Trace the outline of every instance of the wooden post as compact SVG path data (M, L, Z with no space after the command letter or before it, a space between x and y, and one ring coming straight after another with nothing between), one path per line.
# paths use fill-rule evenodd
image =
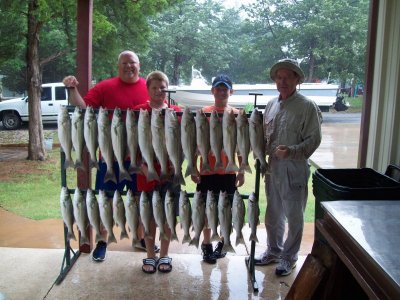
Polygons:
M91 86L92 78L92 24L93 0L77 0L77 52L76 56L77 70L77 77L79 84L79 93L83 96L87 93ZM77 184L78 188L85 190L91 187L91 174L89 166L89 155L86 146L83 155L83 160L84 170L77 169ZM90 253L93 246L93 239L90 226L88 230L88 234L90 245L80 244L79 248L81 252Z

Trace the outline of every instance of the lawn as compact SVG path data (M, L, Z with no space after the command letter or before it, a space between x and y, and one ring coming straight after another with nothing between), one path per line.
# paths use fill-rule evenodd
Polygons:
M53 219L57 219L61 218L59 202L61 181L60 152L59 148L54 148L49 154L49 158L44 162L21 161L12 164L14 168L19 170L15 172L11 172L7 179L0 182L0 206L5 209L14 213L34 220ZM314 197L312 193L311 178L310 175L309 186L309 196L305 216L305 222L314 222ZM253 174L246 174L244 187L239 188L239 192L244 195L248 195L254 191L255 185L255 171L252 167ZM261 178L259 195L260 199L260 221L264 223L264 218L266 203L263 178ZM67 184L70 189L76 188L76 171L69 169L67 171ZM195 185L188 176L186 179L186 186L181 187L188 192L195 192ZM250 165L254 166L254 160L250 157ZM10 168L12 167L2 164L0 168ZM183 165L183 171L187 170L185 161ZM95 176L91 176L94 183ZM311 172L314 172L314 167Z

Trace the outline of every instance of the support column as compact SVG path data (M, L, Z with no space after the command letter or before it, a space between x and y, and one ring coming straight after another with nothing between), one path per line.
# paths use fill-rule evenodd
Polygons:
M83 96L87 93L91 86L92 78L92 26L93 4L93 0L77 0L77 53L76 57L77 71L77 78L79 82L79 93ZM87 189L91 187L91 170L89 167L89 154L85 146L83 157L84 170L77 169L77 185L79 189ZM80 251L89 254L93 246L93 240L90 227L88 228L88 235L90 242L89 246L84 244L79 247Z

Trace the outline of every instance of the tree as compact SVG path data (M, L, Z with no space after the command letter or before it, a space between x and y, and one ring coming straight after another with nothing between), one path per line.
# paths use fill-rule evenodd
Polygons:
M272 39L271 43L277 45L281 52L280 58L289 57L301 59L303 68L306 72L307 81L313 81L326 78L329 76L343 80L351 74L355 74L356 78L364 78L364 67L368 13L369 0L357 0L353 1L341 0L323 0L319 1L313 0L294 1L290 0L260 0L249 8L255 24L268 24L264 37Z
M29 127L28 159L35 160L44 160L46 155L44 144L43 129L41 115L40 97L41 77L39 57L38 48L40 27L43 26L39 16L40 14L39 9L40 9L38 0L29 0L27 14L28 12L28 23L27 70L29 109L30 118Z
M203 75L209 80L219 72L230 72L230 62L234 61L237 57L235 46L237 38L237 31L240 27L238 12L234 10L225 10L219 3L209 0L204 1L186 0L150 20L153 31L149 42L151 50L144 57L145 72L154 69L159 69L165 72L169 76L171 84L190 83L192 66L201 70Z
M7 39L0 41L0 49L6 49L0 61L0 70L4 75L4 71L11 71L11 67L19 67L18 71L13 72L15 78L15 74L20 74L18 82L23 82L28 93L29 105L29 136L28 159L35 160L43 160L47 157L44 145L43 127L41 118L40 91L43 75L46 66L53 64L46 76L50 77L51 70L57 70L55 62L58 58L63 57L63 61L71 65L74 52L76 26L75 21L71 23L71 16L76 16L76 1L70 0L54 0L50 1L42 0L13 1L4 0L0 4L0 13L1 25L10 26L5 21L9 20L11 24L20 25L12 28L18 32L4 31L8 34ZM95 13L97 17L95 24L96 36L94 40L101 57L103 53L109 54L114 53L121 46L132 46L132 40L127 41L127 37L136 38L140 46L145 47L145 37L149 30L144 17L159 10L176 1L172 0L134 1L119 1L110 6L108 1L104 0ZM105 39L109 42L110 47L98 47ZM17 48L11 50L8 41L14 41ZM99 74L106 69L99 66ZM56 76L63 76L64 72L59 72ZM12 75L5 80L12 80ZM107 70L115 69L114 65ZM108 18L116 23L108 22ZM43 40L45 45L39 44ZM106 8L113 7L112 11ZM13 60L19 63L12 64ZM99 59L103 62L109 60ZM103 15L102 11L109 14Z

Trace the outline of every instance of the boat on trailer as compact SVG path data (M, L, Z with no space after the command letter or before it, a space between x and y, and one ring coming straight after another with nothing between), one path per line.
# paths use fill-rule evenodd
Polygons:
M202 76L201 71L196 69L192 65L192 79L190 85L169 86L169 99L178 105L195 109L214 104L214 98L211 92L211 85L207 84L207 80ZM275 84L237 84L233 83L233 93L229 99L229 104L234 107L239 108L244 108L248 107L251 109L255 104L259 108L263 109L268 102L273 98L278 96L278 92ZM297 86L298 91L315 102L320 107L321 111L328 112L331 107L337 110L346 110L347 108L343 101L343 97L338 96L339 89L339 85L335 84L321 83L303 83Z
M233 87L234 93L230 96L229 101L230 105L238 108L242 108L254 106L255 102L260 107L265 106L269 100L278 96L278 92L276 88L275 84L234 84ZM190 86L170 86L170 99L179 105L191 107L195 109L214 104L214 98L211 92L211 85L195 85L191 84ZM320 107L321 111L328 111L334 104L337 100L339 86L334 84L316 83L304 83L298 86L298 91L312 100Z

